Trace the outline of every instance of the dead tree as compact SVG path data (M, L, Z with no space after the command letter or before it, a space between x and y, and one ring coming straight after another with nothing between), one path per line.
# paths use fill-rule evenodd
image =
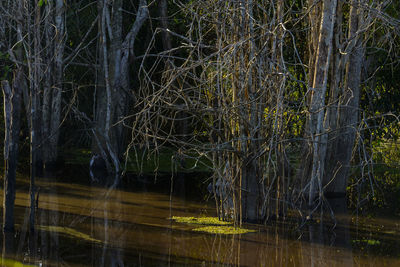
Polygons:
M119 175L120 169L119 162L124 151L126 131L123 125L123 119L127 114L128 107L132 100L132 93L130 79L130 64L131 60L134 56L135 39L139 31L148 17L148 10L147 1L143 0L140 1L135 21L125 36L123 35L122 10L122 0L112 1L111 7L106 0L98 1L98 8L99 18L98 27L100 35L99 50L99 61L102 67L98 74L99 84L96 97L96 107L93 148L93 154L102 156L106 164L109 174Z
M2 85L4 104L5 139L4 142L4 163L5 163L3 208L3 227L5 232L14 232L14 206L15 196L16 174L18 159L18 148L20 125L20 119L22 96L22 90L25 85L24 81L23 72L19 69L14 72L14 79L11 88L8 81L2 81Z

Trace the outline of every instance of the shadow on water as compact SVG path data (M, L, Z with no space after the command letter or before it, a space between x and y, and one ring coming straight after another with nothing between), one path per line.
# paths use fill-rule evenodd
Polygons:
M321 217L299 229L293 223L281 223L271 226L247 225L257 232L239 235L209 234L191 231L198 226L171 221L172 216L215 216L215 210L211 204L184 197L193 195L195 190L187 189L188 183L176 184L191 179L183 175L174 180L177 195L170 198L170 184L160 178L161 189L155 190L154 182L150 182L144 177L130 180L131 190L110 188L99 182L90 182L89 177L74 177L70 179L55 177L38 179L37 184L41 189L37 209L36 234L29 234L27 224L29 199L26 185L27 179L18 181L18 188L16 198L16 233L2 235L2 266L14 266L16 262L20 264L42 266L213 266L400 266L400 227L396 221L384 220L368 220L358 223L346 212L344 200L333 200L331 205L337 214L336 228Z

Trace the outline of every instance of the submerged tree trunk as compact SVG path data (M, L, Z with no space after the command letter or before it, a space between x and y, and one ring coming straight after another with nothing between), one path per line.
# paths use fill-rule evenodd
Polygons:
M2 81L2 85L4 101L5 130L4 151L5 172L4 177L3 217L3 228L5 232L14 232L14 207L15 195L16 173L18 153L18 146L20 126L20 117L21 107L22 91L24 84L22 70L19 69L15 71L14 79L11 90L8 81Z

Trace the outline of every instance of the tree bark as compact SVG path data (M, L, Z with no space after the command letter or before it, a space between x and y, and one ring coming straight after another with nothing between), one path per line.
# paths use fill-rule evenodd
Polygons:
M2 81L2 86L4 98L5 131L4 151L5 171L4 179L3 216L3 226L5 232L14 232L14 207L15 195L16 173L18 153L18 146L20 126L21 98L24 84L23 78L24 79L22 70L18 69L13 73L15 74L13 84L11 89L7 81Z
M167 30L169 26L168 19L168 1L166 0L161 0L159 1L159 5L160 23L162 28L164 29L161 34L162 38L163 47L165 51L171 50L172 46L171 39L171 37L168 31Z
M336 196L345 196L347 184L349 174L350 166L355 139L357 133L359 110L359 103L361 76L361 71L364 55L364 49L358 31L360 27L361 12L358 7L359 1L353 0L351 3L348 39L351 42L348 61L346 66L345 83L343 95L341 97L338 110L338 130L336 138L334 140L335 145L331 152L330 168L331 172L326 175L326 194Z
M28 59L33 59L33 61L28 64L29 71L30 101L30 117L29 115L30 123L30 186L29 190L30 200L30 204L29 227L31 232L34 233L35 225L35 215L36 211L35 206L35 201L36 191L35 182L36 176L42 172L43 166L43 159L42 148L40 145L42 141L41 122L40 83L43 71L42 71L40 62L41 40L40 24L41 14L41 10L37 3L33 3L33 6L28 6L28 10L33 10L35 14L33 20L34 29L32 33L28 31L28 42L32 40L33 46L33 54L31 48L29 48L27 56ZM28 19L28 23L30 24L30 19Z
M322 194L322 180L324 173L324 167L326 148L326 144L321 143L321 138L324 133L323 122L325 111L325 98L327 86L328 73L332 48L333 27L335 22L336 12L337 0L323 1L323 12L321 18L321 23L318 42L318 47L316 53L316 57L311 97L309 121L309 131L312 144L312 161L310 179L309 195L308 196L309 201L308 203L310 207L314 204L314 199L318 192Z
M333 49L330 73L330 88L328 104L326 115L324 123L324 128L327 134L323 136L323 143L327 143L325 163L325 174L323 178L323 186L325 186L330 180L334 171L332 162L336 156L336 137L338 133L338 121L337 123L339 100L343 87L343 81L345 72L344 63L345 56L340 52L343 48L343 41L344 37L343 30L343 0L338 1L336 16L337 18L334 29L334 49Z
M54 52L54 45L53 36L54 32L53 29L54 25L53 6L53 1L48 1L45 7L45 12L44 33L46 41L46 48L44 61L46 62L47 66L45 73L43 88L42 111L42 133L44 142L43 145L43 155L45 167L46 168L47 163L51 161L50 157L51 151L49 141L51 130L50 126L51 122L52 109L51 111L52 92L54 84L54 64L53 60Z
M98 10L100 15L99 26L101 41L99 45L100 51L100 62L103 67L100 74L99 72L100 80L104 81L104 85L97 88L97 97L95 123L95 141L93 147L93 152L102 156L106 163L115 168L108 167L108 173L119 173L119 161L124 151L125 145L125 130L122 122L127 113L131 93L130 82L130 59L133 55L135 40L138 33L148 16L148 9L146 0L140 0L139 7L135 21L123 40L122 9L122 1L118 0L113 2L111 13L106 1L99 1L98 6Z
M315 75L315 70L316 58L318 46L318 41L320 29L319 25L321 21L321 14L322 2L320 1L308 0L309 18L307 27L310 27L308 34L308 75L307 82L308 88L313 88L313 79ZM307 116L305 128L305 139L302 146L302 150L301 154L303 159L302 161L302 165L297 174L297 178L300 182L300 188L305 188L307 183L310 181L310 175L312 166L312 145L310 142L309 138L311 134L310 129L310 120ZM308 107L311 102L311 98L312 94L308 92L307 97L307 101Z
M254 59L255 55L254 27L253 22L253 12L254 4L252 0L246 1L242 0L240 12L240 31L239 35L241 39L246 45L241 47L239 57L241 58L240 63L239 77L240 91L239 89L240 101L239 111L242 120L247 120L247 122L243 121L239 123L239 132L241 136L240 149L242 153L241 183L242 215L242 221L247 222L259 222L260 197L259 182L261 177L258 165L258 158L253 155L257 155L258 145L258 136L259 132L257 129L257 108L255 99L257 98L256 85L253 80L255 70L249 62Z
M54 54L54 86L52 89L51 116L50 125L50 133L48 145L48 153L47 158L45 164L53 164L56 162L58 153L58 147L59 133L61 110L62 90L64 70L64 66L63 62L65 41L65 8L63 0L55 0L55 25L56 33L55 37Z

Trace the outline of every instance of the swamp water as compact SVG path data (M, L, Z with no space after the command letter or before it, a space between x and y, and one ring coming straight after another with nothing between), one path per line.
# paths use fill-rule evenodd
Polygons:
M70 180L44 179L37 180L37 185L40 189L36 218L37 230L33 237L26 232L29 212L28 181L18 181L15 212L16 231L15 235L2 235L2 266L400 266L400 221L384 219L370 219L347 216L339 217L335 228L316 223L306 225L296 231L293 225L262 226L250 225L244 227L255 231L238 235L211 234L192 230L198 229L199 225L170 220L174 217L192 217L215 216L215 210L212 206L212 201L195 201L176 196L170 197L168 185L161 191L135 188L131 191L79 183Z

